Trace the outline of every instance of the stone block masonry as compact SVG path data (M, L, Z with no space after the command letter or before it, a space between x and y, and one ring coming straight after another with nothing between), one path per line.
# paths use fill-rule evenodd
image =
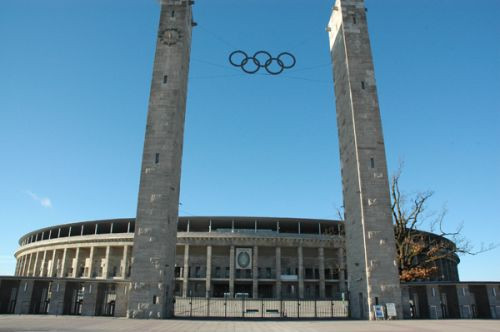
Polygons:
M132 262L131 278L132 284L129 300L128 318L167 318L173 316L175 255L182 154L191 42L191 32L193 24L191 6L193 2L186 0L163 0L161 4L161 12L150 96L142 164Z
M345 212L346 258L352 317L362 319L374 319L373 304L395 303L400 317L402 317L401 296L393 230L385 152L375 79L368 32L364 0L337 0L328 26L331 54L334 70L337 121L340 151L342 182Z

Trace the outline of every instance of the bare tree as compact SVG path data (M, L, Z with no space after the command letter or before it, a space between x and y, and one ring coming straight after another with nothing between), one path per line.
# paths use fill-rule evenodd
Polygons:
M497 248L497 244L482 245L476 251L471 242L462 235L463 223L458 226L454 231L446 231L444 227L444 221L447 211L445 207L438 214L427 211L427 203L434 193L430 191L418 192L410 197L402 193L399 186L402 169L402 164L392 177L391 182L392 210L395 226L395 234L401 281L425 280L434 277L437 271L437 265L440 260L449 260L456 261L458 256L463 254L476 255ZM429 226L430 232L419 230L426 222Z

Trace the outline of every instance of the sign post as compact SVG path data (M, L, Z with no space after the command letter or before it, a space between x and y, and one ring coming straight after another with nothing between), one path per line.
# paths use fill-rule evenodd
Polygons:
M374 305L373 308L374 306L375 319L377 320L381 319L382 320L386 319L385 318L384 306L382 305Z
M395 303L386 303L386 305L387 315L389 319L393 319L397 318L397 313Z

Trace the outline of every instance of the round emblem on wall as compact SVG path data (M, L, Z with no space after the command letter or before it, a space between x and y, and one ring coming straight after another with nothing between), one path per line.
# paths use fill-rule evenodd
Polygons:
M172 29L165 29L160 35L161 42L166 45L169 46L175 45L182 37L182 32L179 30L174 28Z
M239 253L237 258L239 267L241 268L245 268L249 267L250 263L250 256L248 253L243 251Z

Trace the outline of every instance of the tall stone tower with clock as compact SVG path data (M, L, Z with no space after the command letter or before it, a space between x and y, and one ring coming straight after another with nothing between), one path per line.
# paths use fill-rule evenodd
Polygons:
M191 43L191 31L193 26L191 5L194 1L184 0L162 0L160 20L149 103L141 172L131 272L131 287L127 315L131 318L167 318L173 316L175 252L176 245L180 182L188 77Z
M336 108L345 214L346 252L351 314L353 318L366 319L374 319L374 305L379 304L394 303L401 318L401 294L394 235L385 151L369 37L368 32L364 0L337 0L328 26L331 56L334 69L334 87L336 99Z

